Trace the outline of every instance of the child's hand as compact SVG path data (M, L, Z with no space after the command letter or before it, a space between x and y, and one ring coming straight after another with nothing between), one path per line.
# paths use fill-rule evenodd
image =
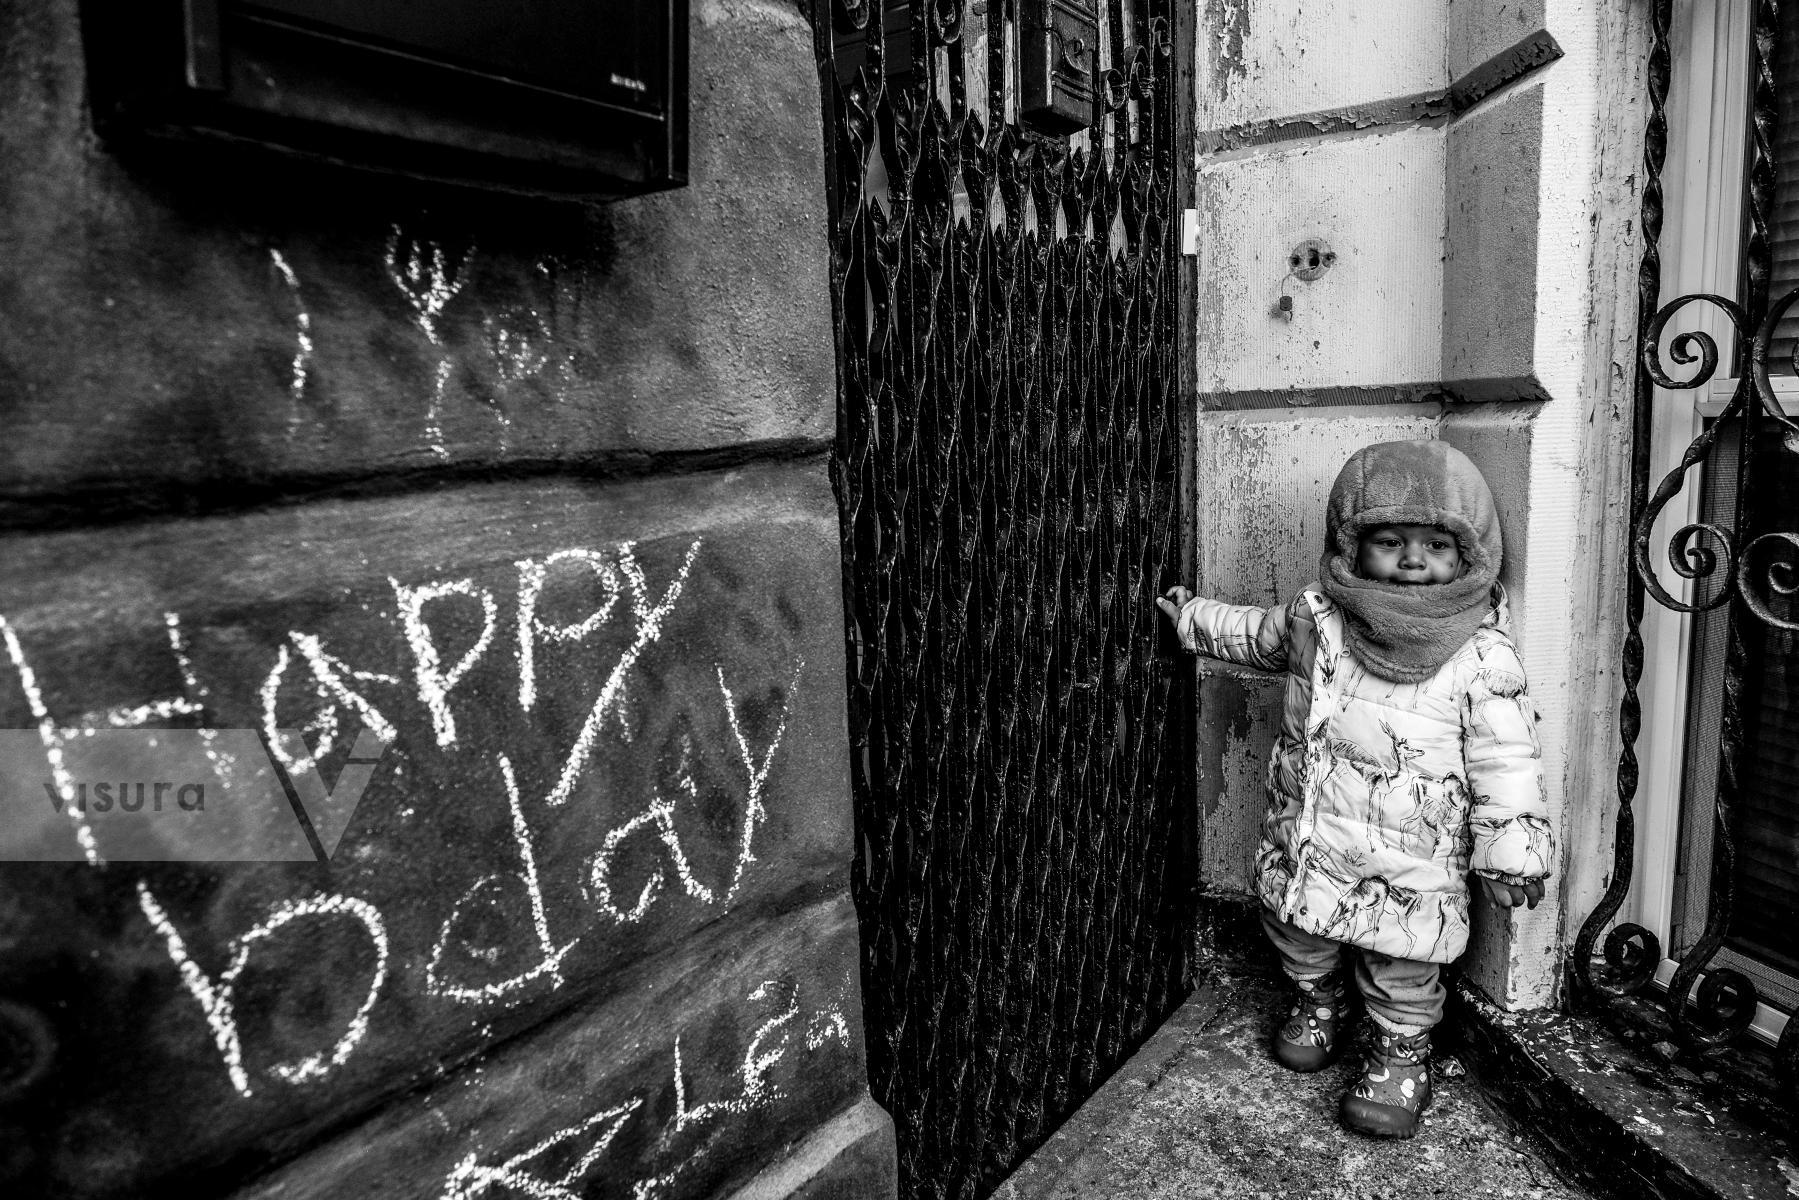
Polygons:
M1545 894L1541 880L1532 880L1522 885L1510 884L1484 876L1477 876L1487 899L1496 906L1509 909L1518 906L1526 906L1531 909L1535 908Z
M1177 621L1182 607L1193 598L1193 593L1183 586L1177 585L1168 590L1163 597L1157 599L1157 604L1171 621Z

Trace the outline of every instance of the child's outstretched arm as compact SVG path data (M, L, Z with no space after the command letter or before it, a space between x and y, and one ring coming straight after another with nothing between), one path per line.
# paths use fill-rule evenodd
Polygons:
M1489 899L1502 908L1525 904L1533 908L1543 895L1543 880L1552 874L1554 840L1541 785L1541 753L1536 733L1534 706L1527 691L1523 666L1509 640L1497 639L1486 648L1462 704L1464 759L1472 801L1470 820L1473 843L1471 865Z
M1156 601L1166 617L1173 622L1180 641L1188 650L1239 664L1267 670L1278 670L1286 667L1291 605L1272 608L1233 605L1194 595L1186 587L1176 585Z

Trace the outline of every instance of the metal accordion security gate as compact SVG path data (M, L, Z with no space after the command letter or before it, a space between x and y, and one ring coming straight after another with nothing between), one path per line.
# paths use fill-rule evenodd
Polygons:
M1172 0L1110 0L1100 9L1067 0L820 0L814 15L825 116L840 394L833 476L841 508L853 786L861 849L855 867L871 1088L897 1123L902 1196L984 1196L1096 1087L1189 990L1195 843L1192 669L1168 656L1153 599L1179 576L1184 545L1180 353Z

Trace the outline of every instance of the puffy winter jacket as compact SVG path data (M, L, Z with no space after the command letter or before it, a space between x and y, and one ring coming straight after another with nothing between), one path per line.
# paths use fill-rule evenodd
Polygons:
M1391 682L1367 673L1345 646L1342 613L1314 584L1284 607L1266 609L1195 598L1182 607L1177 629L1189 649L1252 667L1288 670L1282 725L1268 771L1269 806L1255 868L1255 886L1262 903L1282 919L1313 933L1403 959L1448 962L1463 953L1468 933L1468 870L1518 885L1550 875L1554 843L1540 784L1540 750L1522 664L1507 631L1504 591L1495 587L1496 606L1473 636L1430 679L1413 684Z

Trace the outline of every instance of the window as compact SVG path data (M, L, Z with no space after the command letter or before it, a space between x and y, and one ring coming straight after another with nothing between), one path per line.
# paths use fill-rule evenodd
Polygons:
M1740 610L1745 654L1734 666L1727 656L1729 602L1693 616L1651 602L1645 612L1644 726L1637 747L1642 769L1634 919L1656 932L1670 958L1657 977L1665 983L1705 926L1713 895L1712 845L1726 686L1736 676L1743 735L1738 761L1739 797L1731 822L1738 855L1730 884L1736 897L1723 948L1710 962L1747 974L1764 1000L1752 1029L1766 1039L1778 1036L1788 1010L1799 1006L1799 668L1799 635ZM1661 303L1698 291L1739 299L1746 295L1745 183L1748 176L1754 7L1726 0L1676 0L1672 34L1673 74L1667 110L1669 125ZM1702 303L1686 309L1669 330L1703 329L1717 340L1722 362L1708 386L1688 391L1657 389L1653 401L1652 486L1677 467L1688 446L1710 429L1717 436L1710 453L1659 518L1649 544L1650 560L1663 587L1684 603L1711 602L1727 585L1723 570L1697 580L1683 579L1668 563L1669 538L1683 526L1702 522L1732 531L1739 546L1770 532L1799 532L1799 442L1789 445L1779 424L1765 420L1758 430L1750 487L1740 488L1741 421L1715 424L1744 381L1747 347L1736 345L1724 314ZM1790 8L1781 18L1774 58L1780 114L1774 133L1777 170L1770 227L1771 298L1799 288L1799 15ZM1798 304L1776 328L1771 384L1788 413L1799 413L1799 382L1790 357L1799 340ZM1770 588L1763 555L1757 558L1758 593L1776 618L1793 621L1799 608L1782 589L1799 575L1780 574ZM1719 551L1703 537L1694 546Z

